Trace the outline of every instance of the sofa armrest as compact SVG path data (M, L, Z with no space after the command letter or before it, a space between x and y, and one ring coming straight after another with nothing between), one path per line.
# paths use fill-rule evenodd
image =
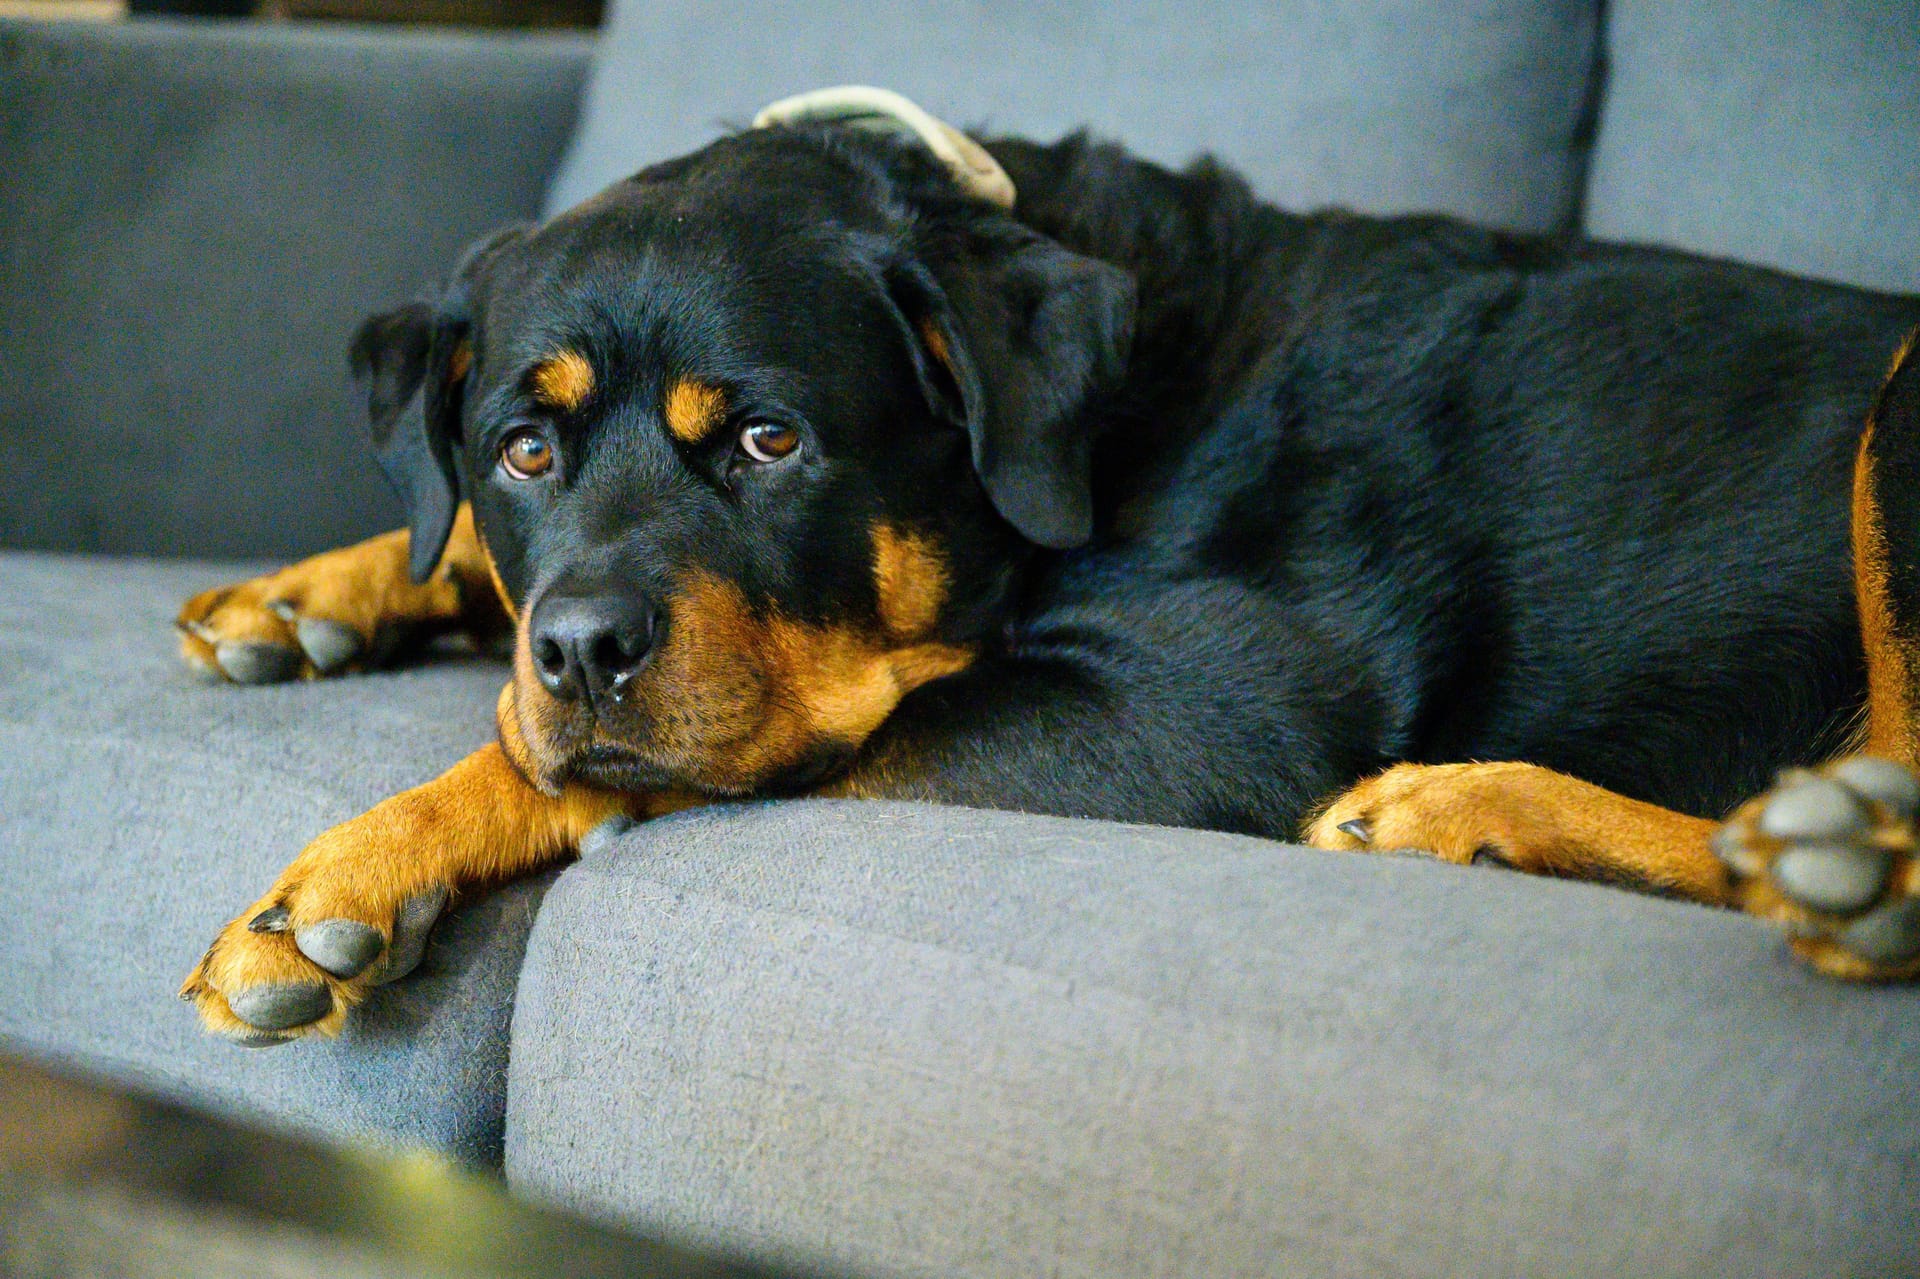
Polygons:
M514 1189L681 1240L818 1271L999 1279L1030 1276L1662 1276L1919 1274L1919 1132L1920 986L1873 988L1821 979L1788 959L1779 932L1752 917L1577 883L1406 858L1317 852L1235 835L868 801L792 801L683 811L590 849L547 893L529 939L512 1017L505 1169Z
M397 507L373 463L347 385L345 350L356 323L370 311L410 299L447 270L464 242L501 223L533 216L570 131L592 40L582 36L450 34L197 21L66 24L0 21L0 371L0 425L14 473L0 508L0 545L166 555L295 556L397 523Z

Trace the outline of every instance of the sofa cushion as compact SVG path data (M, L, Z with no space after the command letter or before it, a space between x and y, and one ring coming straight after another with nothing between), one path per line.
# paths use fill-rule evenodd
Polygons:
M1659 243L1885 290L1920 292L1920 12L1911 5L1855 0L1813 5L1800 0L1747 0L1740 4L1706 4L1693 0L1616 0L1607 7L1611 67L1592 168L1586 227L1598 237Z
M405 673L258 689L203 684L178 661L170 621L187 595L240 574L238 565L181 564L0 553L0 919L0 1036L10 1048L140 1083L165 1094L311 1132L426 1146L474 1163L497 1164L503 1119L507 1021L525 935L544 884L535 881L474 900L443 919L422 969L358 1011L341 1039L250 1052L207 1037L174 991L217 929L259 894L308 839L398 790L427 779L487 738L504 665L476 659L446 661Z
M1519 229L1549 230L1570 216L1579 179L1578 133L1596 44L1594 0L1475 0L1465 5L1404 5L1381 0L1335 5L1294 0L1194 7L1168 0L1058 6L937 0L920 5L847 0L801 7L770 0L624 0L616 4L596 54L580 127L548 203L562 209L642 166L705 144L725 121L744 125L760 106L794 92L842 82L872 83L901 92L954 123L1048 139L1085 124L1154 159L1177 164L1210 149L1245 171L1261 194L1299 208L1337 202L1372 211L1440 209Z
M673 1235L881 1274L941 1276L1664 1276L1920 1274L1913 1210L1920 1201L1920 989L1842 986L1792 964L1777 933L1751 918L1599 887L1401 858L1327 854L1238 837L887 803L794 802L685 813L633 832L566 871L548 895L531 939L514 1020L506 1160L516 1188Z

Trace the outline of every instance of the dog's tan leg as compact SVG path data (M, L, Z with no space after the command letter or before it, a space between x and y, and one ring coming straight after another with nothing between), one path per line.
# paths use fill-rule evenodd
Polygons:
M1707 844L1716 824L1632 799L1542 767L1522 763L1398 765L1340 795L1308 821L1303 838L1312 846L1340 850L1418 850L1461 864L1487 861L1534 873L1607 882L1712 903L1726 901L1728 875Z
M1864 752L1912 767L1920 766L1920 697L1915 694L1920 673L1920 582L1914 581L1914 558L1919 552L1920 495L1909 491L1920 474L1920 331L1903 345L1864 432L1856 456L1852 503L1852 535L1856 593L1868 673L1869 696ZM1895 573L1895 545L1906 560L1898 582Z
M510 616L468 506L462 505L442 560L425 583L414 584L408 573L409 537L404 529L312 557L273 574L200 593L184 606L177 621L185 661L214 677L248 684L324 676L374 665L398 643L463 630L482 640L503 632Z
M1741 807L1715 840L1734 874L1736 898L1745 909L1780 921L1792 932L1794 950L1821 971L1856 979L1920 978L1920 858L1915 828L1920 806L1920 647L1920 378L1920 332L1903 344L1866 426L1856 455L1852 507L1854 578L1868 678L1868 700L1862 743L1865 753L1818 770L1789 772L1775 789Z
M1870 681L1864 755L1817 770L1791 770L1776 789L1742 806L1723 827L1648 805L1536 766L1509 763L1395 767L1335 798L1306 824L1306 842L1331 849L1417 849L1454 861L1492 860L1534 872L1623 883L1707 902L1724 902L1786 925L1796 954L1825 973L1854 980L1920 977L1920 870L1915 825L1920 809L1920 719L1920 571L1905 548L1920 548L1920 347L1908 340L1863 435L1856 462L1853 511L1856 587Z
M534 790L497 742L474 753L431 782L392 797L363 815L323 833L287 867L269 891L223 929L182 986L181 997L195 1003L208 1029L247 1044L280 1043L305 1034L336 1034L351 1007L374 986L402 975L418 961L433 920L450 895L467 887L496 883L573 855L583 835L611 816L649 816L647 801L576 786L551 797Z
M309 1034L336 1035L350 1009L374 987L406 975L421 958L430 928L450 897L466 888L485 887L573 857L585 835L610 818L645 819L703 802L691 794L672 792L635 797L570 784L554 795L536 789L520 765L529 755L520 737L509 686L498 701L500 739L456 764L439 778L387 800L366 813L322 834L285 869L269 891L221 931L179 990L182 998L194 1003L208 1029L250 1047L278 1044Z

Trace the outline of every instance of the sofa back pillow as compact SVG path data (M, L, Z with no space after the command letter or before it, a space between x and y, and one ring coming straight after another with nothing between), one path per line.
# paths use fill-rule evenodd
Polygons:
M1337 6L1298 0L1195 5L1165 0L1021 4L1000 0L831 0L805 5L768 0L616 0L597 52L579 130L549 196L555 212L650 163L693 149L778 97L837 83L867 83L899 91L953 124L1049 139L1085 124L1155 160L1178 164L1209 150L1241 169L1263 195L1298 209L1337 203L1368 211L1444 210L1505 227L1549 231L1571 218L1582 168L1577 139L1588 96L1596 37L1595 0L1490 0L1410 6L1390 0L1360 0Z
M1744 0L1739 4L1703 4L1696 0L1615 0L1609 7L1609 78L1593 162L1586 227L1600 238L1658 243L1884 290L1920 292L1920 5L1882 0Z

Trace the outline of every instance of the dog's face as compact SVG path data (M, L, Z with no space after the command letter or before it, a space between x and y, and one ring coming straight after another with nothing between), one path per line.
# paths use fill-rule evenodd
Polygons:
M915 686L966 668L998 625L1020 567L1035 545L1074 546L1090 534L1088 403L1122 368L1132 319L1132 284L1121 272L1072 254L956 191L906 146L816 128L756 130L645 173L537 230L500 233L470 251L445 299L371 319L355 345L382 461L407 498L418 573L437 559L462 481L499 580L518 610L509 744L536 782L551 789L571 779L628 791L676 786L723 794L807 783L849 756Z

